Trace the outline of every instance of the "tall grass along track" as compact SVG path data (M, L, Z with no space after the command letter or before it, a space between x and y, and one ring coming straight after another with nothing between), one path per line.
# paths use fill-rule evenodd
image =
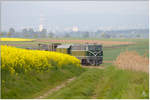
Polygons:
M126 51L121 53L119 54L121 55L119 55L114 63L118 68L131 70L140 71L147 72L148 74L149 70L149 59L147 57L141 56L135 51Z
M102 77L99 78L99 81L94 92L94 96L93 94L92 98L97 99L144 99L149 98L149 91L148 87L149 81L148 74L143 72L139 72L124 70L118 69L112 66L108 67L107 67L102 74Z

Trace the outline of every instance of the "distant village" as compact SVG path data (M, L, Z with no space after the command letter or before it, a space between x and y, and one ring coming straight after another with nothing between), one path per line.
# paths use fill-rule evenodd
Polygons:
M4 31L0 33L0 36L3 37L14 37L35 38L149 38L149 30L147 29L132 29L116 30L104 30L88 31L82 31L78 30L78 28L74 27L72 30L68 31L57 31L53 32L51 31L47 31L47 29L42 26L41 24L38 31L36 31L32 28L25 28L23 29L19 32L14 29L16 28L10 27L8 31Z

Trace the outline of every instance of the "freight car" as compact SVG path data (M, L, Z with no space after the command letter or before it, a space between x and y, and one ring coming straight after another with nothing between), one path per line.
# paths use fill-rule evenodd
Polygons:
M63 45L59 43L53 43L51 44L39 44L39 49L41 50L54 51L64 53L69 54L76 57L76 58L80 59L82 65L92 65L96 66L102 64L103 58L103 54L102 45L96 44L63 44Z

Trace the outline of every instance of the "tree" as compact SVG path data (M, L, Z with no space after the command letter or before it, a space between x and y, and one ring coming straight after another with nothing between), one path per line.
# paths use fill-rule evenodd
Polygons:
M23 36L27 38L29 37L27 28L23 28L25 29L22 29Z
M15 33L15 29L14 28L10 28L8 34L8 36L13 36L11 35Z
M28 33L28 31L25 27L22 31L22 33Z
M29 31L27 31L31 34L35 32L34 31L33 28L29 28Z
M9 33L15 33L15 29L14 28L10 28L9 31Z

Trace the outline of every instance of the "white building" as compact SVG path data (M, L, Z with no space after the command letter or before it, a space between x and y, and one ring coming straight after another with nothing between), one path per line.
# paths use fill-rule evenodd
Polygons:
M39 28L40 33L43 29L43 27L42 23L39 27Z

